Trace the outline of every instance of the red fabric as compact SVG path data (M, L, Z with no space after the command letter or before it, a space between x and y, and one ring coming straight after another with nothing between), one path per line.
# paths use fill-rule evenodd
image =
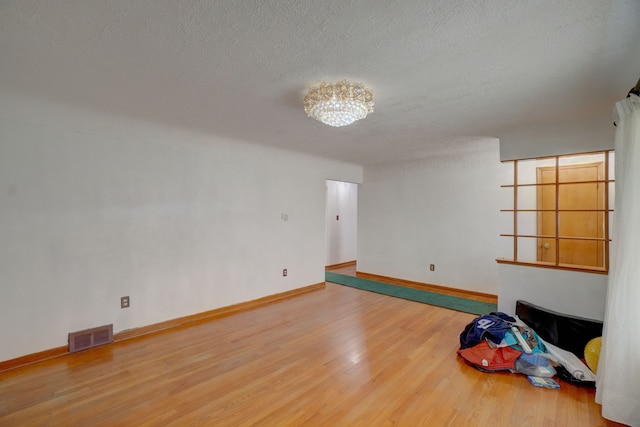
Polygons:
M473 347L458 350L457 353L469 363L480 370L493 371L514 369L516 360L523 353L513 348L508 346L507 347L491 348L485 339Z

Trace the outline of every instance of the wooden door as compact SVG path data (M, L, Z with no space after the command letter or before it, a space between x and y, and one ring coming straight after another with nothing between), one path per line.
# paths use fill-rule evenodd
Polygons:
M571 184L543 185L537 187L537 206L539 210L552 210L538 213L538 230L536 234L546 236L537 240L538 261L554 263L565 264L594 267L604 267L604 241L565 239L561 237L581 237L604 238L604 182L592 182L604 179L604 167L602 162L596 163L560 166L558 172L558 182ZM537 171L537 184L554 184L556 180L556 167L539 167ZM556 240L556 227L560 238ZM558 206L556 206L556 191L558 191L557 200ZM559 257L555 256L559 249Z

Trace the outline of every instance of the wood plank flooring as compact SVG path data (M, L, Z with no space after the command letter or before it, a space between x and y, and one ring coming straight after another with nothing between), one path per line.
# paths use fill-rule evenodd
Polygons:
M473 369L456 356L459 332L475 316L333 284L327 284L325 289L224 318L182 327L62 357L0 374L0 426L185 426L192 425L239 426L596 426L617 425L602 419L592 390L563 383L560 391L532 387L524 376L515 374L486 374Z

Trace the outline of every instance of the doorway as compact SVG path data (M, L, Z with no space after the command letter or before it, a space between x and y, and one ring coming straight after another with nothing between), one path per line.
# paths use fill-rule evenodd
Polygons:
M604 267L604 240L584 240L584 238L602 239L604 235L604 183L599 181L604 180L604 167L603 162L558 166L556 180L556 167L537 167L537 235L542 237L537 238L537 259L541 262L598 267Z
M326 227L326 257L325 266L333 266L350 263L355 264L357 253L357 205L358 185L353 183L331 180L326 180Z

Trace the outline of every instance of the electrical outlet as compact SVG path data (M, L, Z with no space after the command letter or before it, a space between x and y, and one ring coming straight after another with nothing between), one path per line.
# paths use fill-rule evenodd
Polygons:
M129 308L130 304L130 300L129 296L124 296L122 297L121 298L121 308Z
M435 266L434 264L430 264L429 267L430 271L435 271Z
M282 273L285 278L288 274L288 273L287 269L283 269L283 272Z

